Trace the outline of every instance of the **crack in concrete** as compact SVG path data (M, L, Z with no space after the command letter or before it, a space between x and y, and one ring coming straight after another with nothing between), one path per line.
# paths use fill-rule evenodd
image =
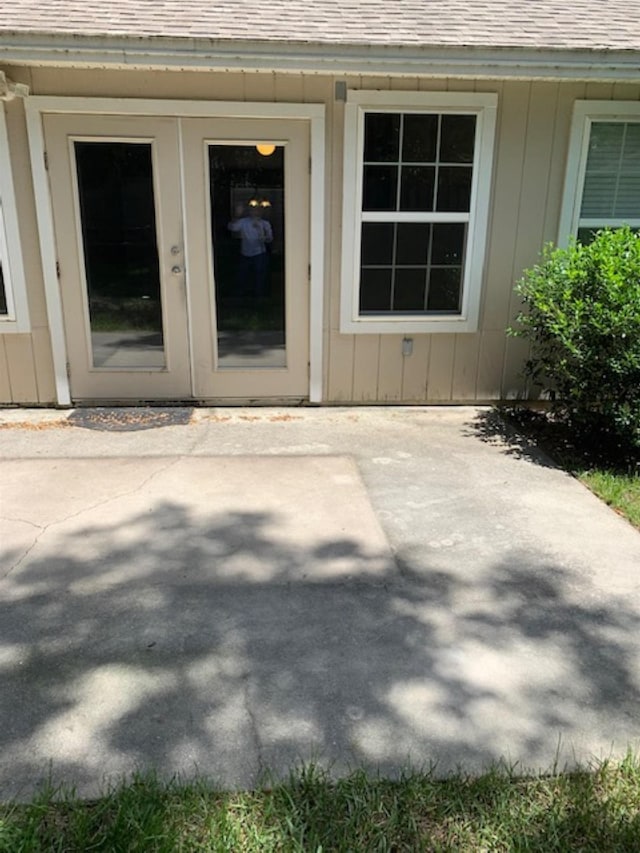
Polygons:
M16 562L14 562L2 576L2 580L6 579L26 558L36 545L47 530L49 526L49 524L41 529L39 534L34 539L30 545Z
M41 530L43 529L43 525L38 524L34 522L21 518L4 516L0 516L0 521L4 521L12 523L21 523L35 528Z
M113 501L132 495L139 491L156 477L168 470L184 458L184 454L174 458L149 475L134 488L117 494L89 506L86 506L55 521L43 526L33 525L40 528L40 532L31 544L16 562L13 563L0 579L4 580L16 569L23 563L26 558L43 536L46 533L52 528L62 524L72 519L80 517L84 513L89 512L106 505Z

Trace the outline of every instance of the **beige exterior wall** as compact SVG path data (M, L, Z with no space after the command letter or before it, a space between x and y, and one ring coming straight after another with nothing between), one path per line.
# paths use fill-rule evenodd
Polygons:
M543 242L556 240L572 109L575 98L640 100L640 85L410 78L360 77L254 73L150 72L1 67L16 81L27 83L34 95L302 102L326 104L326 264L324 335L324 401L339 403L414 403L481 402L522 396L519 374L526 352L521 341L506 338L504 331L518 309L512 287L524 268L535 262ZM349 88L494 92L499 96L490 221L479 329L476 334L413 334L413 355L402 357L402 335L341 335L339 325L344 104L333 100L335 80L345 80ZM55 393L23 105L16 101L5 105L19 212L32 330L30 334L0 335L0 403L54 403Z

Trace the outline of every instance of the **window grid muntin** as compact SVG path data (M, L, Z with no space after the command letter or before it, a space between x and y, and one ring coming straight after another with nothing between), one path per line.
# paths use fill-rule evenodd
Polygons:
M368 116L388 114L390 111L371 109L364 112L365 127L363 136L362 173L362 193L360 201L361 214L376 212L393 213L417 212L400 208L404 167L434 168L434 181L431 210L427 212L449 212L437 210L440 169L442 167L464 170L471 175L469 197L469 208L461 213L468 213L471 205L478 125L477 116L473 113L461 113L427 111L416 113L411 111L391 112L400 116L397 159L393 160L368 160L364 158L364 149L366 134L366 123ZM406 115L437 115L435 160L403 160L404 129ZM443 118L450 115L459 116L469 115L474 119L473 130L473 144L474 156L470 162L461 162L442 160L440 152L442 137L442 126ZM371 166L392 168L396 169L395 210L364 210L364 200L366 177L366 168Z
M367 270L388 270L391 276L389 308L385 310L362 310L362 286L359 295L359 312L361 316L383 316L389 314L402 314L419 316L430 315L461 314L465 267L467 258L467 250L469 239L468 217L464 222L455 221L437 222L422 220L410 220L418 224L429 224L429 232L427 248L427 258L425 264L397 264L398 226L405 223L400 221L384 222L393 226L392 257L390 264L377 263L371 264L360 262L361 286L362 284L362 271ZM398 270L411 270L409 269L422 270L424 275L424 287L423 306L422 310L402 311L394 308L395 298L396 275ZM455 264L433 264L434 226L439 224L459 224L464 225L460 258ZM459 270L458 301L456 309L428 309L431 283L431 272L435 270ZM363 237L365 220L362 220L360 232L360 246L364 242Z
M360 222L359 245L362 250L363 225L368 222L381 222L393 225L393 237L391 266L380 264L364 264L360 261L358 296L358 315L363 317L380 316L424 316L461 315L462 309L469 231L470 212L473 195L473 182L477 156L478 132L477 114L465 112L407 111L393 111L372 109L364 111L363 121L362 166L362 187L360 201ZM457 309L428 310L432 265L433 236L433 224L452 223L465 225L460 263L453 265L436 265L436 269L458 269L459 274ZM397 159L384 161L363 159L368 115L379 115L384 113L396 114L400 117ZM473 117L473 156L470 162L441 161L442 124L444 115L469 115ZM405 116L416 115L437 115L435 154L434 161L404 160L403 155L405 124ZM367 166L381 166L394 167L397 171L395 192L396 210L364 210L365 177ZM401 210L404 166L434 167L434 179L430 211ZM470 173L469 209L462 211L437 211L440 170L440 166L461 168ZM430 225L427 252L427 261L425 265L397 265L398 225L405 222L423 223ZM395 309L396 272L400 269L420 269L424 271L423 310L409 311ZM368 269L390 270L391 278L388 310L363 310L362 273Z

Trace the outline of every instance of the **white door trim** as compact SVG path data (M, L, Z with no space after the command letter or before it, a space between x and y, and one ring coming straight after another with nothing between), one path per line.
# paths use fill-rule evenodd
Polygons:
M47 309L53 356L57 403L62 406L70 406L71 399L67 368L67 352L62 312L61 298L56 271L56 250L51 199L45 164L45 147L42 120L44 114L129 115L155 117L163 116L181 118L190 117L303 119L310 122L311 150L310 179L310 253L309 348L309 400L313 403L322 402L322 384L324 296L325 128L325 104L161 100L118 98L95 98L32 96L25 99L26 114Z

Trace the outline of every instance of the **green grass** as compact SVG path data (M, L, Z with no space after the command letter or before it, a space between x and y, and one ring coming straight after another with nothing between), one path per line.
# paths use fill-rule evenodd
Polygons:
M514 424L518 430L531 438L560 466L574 475L602 500L640 529L640 453L637 448L625 447L606 437L589 433L579 437L564 421L556 420L549 414L524 408L504 409L502 415L507 421Z
M397 781L369 777L362 771L333 782L324 772L310 766L291 776L290 781L256 792L221 792L201 781L160 783L154 776L141 776L108 792L98 801L82 801L72 794L48 789L27 805L0 805L0 850L7 853L34 851L214 851L469 851L599 851L638 851L640 847L640 765L632 756L619 763L605 762L591 770L522 780L499 768L477 778L461 775L439 782L427 774L409 774Z
M640 476L599 469L578 472L579 479L599 497L616 511L625 517L635 526L640 529Z

